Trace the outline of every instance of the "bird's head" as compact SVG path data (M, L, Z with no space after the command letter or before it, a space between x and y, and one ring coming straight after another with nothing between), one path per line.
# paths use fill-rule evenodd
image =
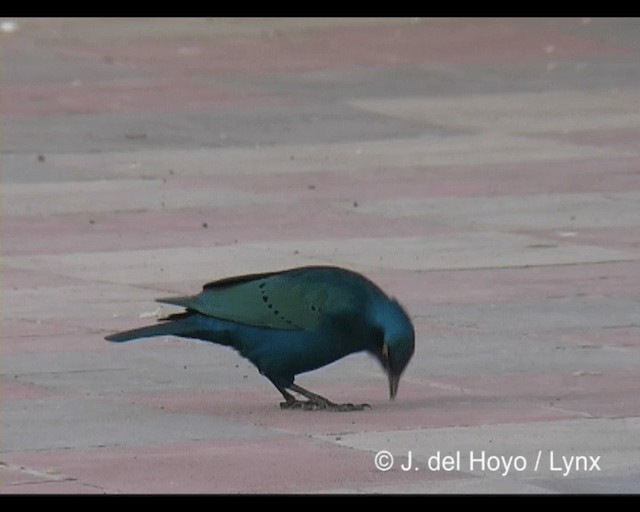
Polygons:
M374 349L372 351L387 373L389 384L390 400L394 399L397 393L400 377L407 366L414 352L415 346L415 333L413 325L407 313L397 301L390 299L374 307L374 322L380 334L377 338Z

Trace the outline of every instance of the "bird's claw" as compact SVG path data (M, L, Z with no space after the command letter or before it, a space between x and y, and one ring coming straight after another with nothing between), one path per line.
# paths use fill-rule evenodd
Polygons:
M343 404L332 404L330 410L338 412L360 411L371 408L370 404L363 403L361 404L345 403Z
M337 404L329 401L325 402L316 402L308 400L307 401L295 400L280 402L281 409L317 410L323 410L335 412L340 412L361 411L372 407L368 404L357 404L349 403Z
M324 407L320 404L309 401L294 400L290 401L280 402L280 409L288 409L311 410L318 410Z

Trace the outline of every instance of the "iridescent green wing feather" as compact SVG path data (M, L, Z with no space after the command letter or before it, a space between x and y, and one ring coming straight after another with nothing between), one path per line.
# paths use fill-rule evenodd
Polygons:
M207 284L201 293L196 296L159 299L160 302L183 306L209 316L254 326L291 330L301 329L312 330L318 328L323 314L338 313L354 309L355 299L353 290L342 281L339 275L318 273L314 271L287 271L274 273L249 275L225 279Z

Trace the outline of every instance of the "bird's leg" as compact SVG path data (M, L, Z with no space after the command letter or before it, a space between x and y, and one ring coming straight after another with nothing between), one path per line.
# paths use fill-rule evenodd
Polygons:
M284 388L277 385L276 386L277 388L283 396L285 400L285 402L281 402L280 404L281 408L289 408L293 407L293 404L298 402L298 400Z
M371 407L367 404L355 404L349 403L341 404L337 404L317 394L311 392L295 384L291 384L288 388L293 391L305 397L309 401L302 401L298 400L285 390L279 389L285 398L286 402L281 403L281 408L298 408L306 410L324 410L344 412L345 411L356 411L363 410Z
M285 402L281 402L280 405L281 409L294 409L313 410L319 408L315 403L309 400L303 401L296 399L295 396L288 392L286 389L276 385L277 389L278 389L285 399Z

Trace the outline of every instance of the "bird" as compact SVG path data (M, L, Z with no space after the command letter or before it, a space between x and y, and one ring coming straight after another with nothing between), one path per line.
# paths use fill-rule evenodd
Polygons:
M284 398L280 405L282 409L353 411L368 409L370 404L335 403L294 383L297 375L316 370L353 353L364 352L371 354L380 364L387 375L390 401L395 399L400 379L415 351L415 330L408 313L396 299L387 295L378 285L360 273L336 266L304 266L277 271L234 276L207 283L197 295L156 299L157 302L183 307L184 311L159 318L158 323L105 336L109 342L124 342L141 338L170 335L209 342L230 347L252 363L277 389Z

